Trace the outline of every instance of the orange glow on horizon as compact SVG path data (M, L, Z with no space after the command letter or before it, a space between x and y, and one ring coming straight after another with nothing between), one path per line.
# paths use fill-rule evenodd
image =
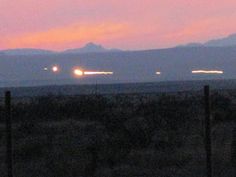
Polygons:
M107 23L103 24L74 24L67 26L59 28L55 28L40 32L27 33L19 35L11 36L10 38L6 38L4 44L10 48L23 48L21 47L30 48L44 48L58 48L66 49L62 46L70 45L74 43L78 44L78 40L82 45L90 41L101 41L104 39L109 39L109 40L118 38L121 36L125 36L130 33L130 28L128 25L120 23Z

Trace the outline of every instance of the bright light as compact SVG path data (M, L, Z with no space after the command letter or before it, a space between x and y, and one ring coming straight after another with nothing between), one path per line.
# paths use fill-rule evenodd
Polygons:
M47 71L48 71L48 68L46 67L42 70Z
M82 70L79 69L75 69L74 72L75 75L78 76L83 76L83 74L84 74Z
M191 72L194 74L223 74L224 72L225 71L217 70L195 70Z
M98 71L84 71L79 68L74 68L73 71L73 75L79 77L86 75L111 75L114 73L112 72Z
M57 66L53 66L52 69L53 72L55 73L59 71L59 67Z
M156 71L156 75L161 75L161 72L158 71L157 73Z
M84 75L113 75L113 72L109 72L101 71L102 72L96 71L86 71L85 70Z

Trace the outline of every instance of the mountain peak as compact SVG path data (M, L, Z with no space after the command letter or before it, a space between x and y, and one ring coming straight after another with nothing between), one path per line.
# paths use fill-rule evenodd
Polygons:
M90 42L86 44L83 48L83 49L96 50L105 50L105 49L102 45L96 44L92 42Z
M94 42L88 42L88 43L84 45L89 47L90 46L101 46L101 45L93 43Z
M64 52L69 53L99 53L106 52L117 51L121 51L117 49L108 49L103 47L102 45L91 42L90 42L86 44L85 45L85 46L81 48L69 49Z

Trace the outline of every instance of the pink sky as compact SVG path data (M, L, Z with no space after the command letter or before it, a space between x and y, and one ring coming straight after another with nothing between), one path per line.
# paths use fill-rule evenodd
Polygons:
M63 50L69 48L75 48L83 46L86 42L93 42L101 44L109 48L134 49L164 48L190 42L203 42L209 39L223 37L236 32L236 1L234 0L137 0L42 0L0 0L0 49L15 48L40 48L58 50Z

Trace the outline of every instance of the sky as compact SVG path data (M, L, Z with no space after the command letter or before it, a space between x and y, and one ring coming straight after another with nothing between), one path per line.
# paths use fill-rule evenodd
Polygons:
M204 42L210 39L220 38L236 32L236 1L234 0L138 0L0 0L0 49L19 48L40 48L60 51L70 48L79 48L90 42L101 44L108 48L117 48L131 50L172 47L180 44L184 44L190 42Z

